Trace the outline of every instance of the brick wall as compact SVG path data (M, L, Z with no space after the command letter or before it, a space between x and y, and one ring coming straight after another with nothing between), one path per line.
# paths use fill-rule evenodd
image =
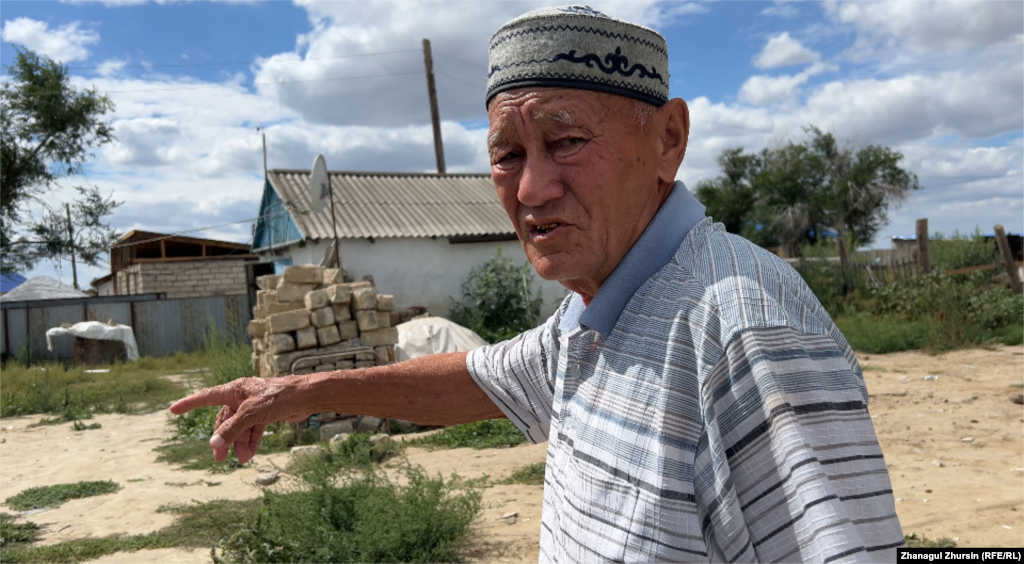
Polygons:
M134 264L117 273L118 281L118 293L124 295L148 293L165 293L168 299L242 294L247 292L245 273L245 261L225 259L226 260L205 260Z

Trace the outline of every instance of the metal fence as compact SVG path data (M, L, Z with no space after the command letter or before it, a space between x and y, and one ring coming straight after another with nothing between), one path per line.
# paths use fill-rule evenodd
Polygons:
M132 326L141 356L160 356L200 349L209 328L214 325L221 334L235 330L243 331L251 318L252 311L247 294L183 299L163 299L163 294L95 297L91 298L10 302L0 302L2 321L0 325L0 353L17 354L28 344L35 358L72 359L74 338L70 336L59 336L52 339L54 351L48 351L45 334L48 329L68 323L114 319L117 323Z

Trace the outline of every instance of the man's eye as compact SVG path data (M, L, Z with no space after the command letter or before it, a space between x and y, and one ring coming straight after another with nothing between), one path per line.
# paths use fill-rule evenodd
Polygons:
M515 160L519 158L519 153L515 152L508 152L501 156L496 160L496 163L508 163Z
M560 140L557 144L562 148L570 148L578 145L584 142L585 140L581 138L573 137L568 137Z

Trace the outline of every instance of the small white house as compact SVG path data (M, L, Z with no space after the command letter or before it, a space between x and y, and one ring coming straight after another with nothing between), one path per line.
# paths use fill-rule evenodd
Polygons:
M449 316L449 298L461 299L461 285L472 269L492 258L498 249L519 266L527 260L511 223L499 201L489 174L388 173L329 172L335 217L331 218L329 199L322 213L313 212L309 190L310 170L270 170L267 175L252 250L264 262L272 262L277 273L290 264L320 264L337 233L342 267L356 280L371 274L380 293L394 294L399 309L416 305L426 307L432 315ZM568 292L557 282L545 281L533 272L532 290L542 290L542 317L550 315Z

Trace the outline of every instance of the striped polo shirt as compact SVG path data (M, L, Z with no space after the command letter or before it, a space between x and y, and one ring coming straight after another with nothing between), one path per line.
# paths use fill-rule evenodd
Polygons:
M540 550L540 562L893 562L903 541L887 470L867 408L867 393L861 370L849 345L799 275L779 258L714 224L686 188L678 182L661 209L588 306L573 292L544 324L509 340L468 353L468 372L508 418L534 442L548 441Z

